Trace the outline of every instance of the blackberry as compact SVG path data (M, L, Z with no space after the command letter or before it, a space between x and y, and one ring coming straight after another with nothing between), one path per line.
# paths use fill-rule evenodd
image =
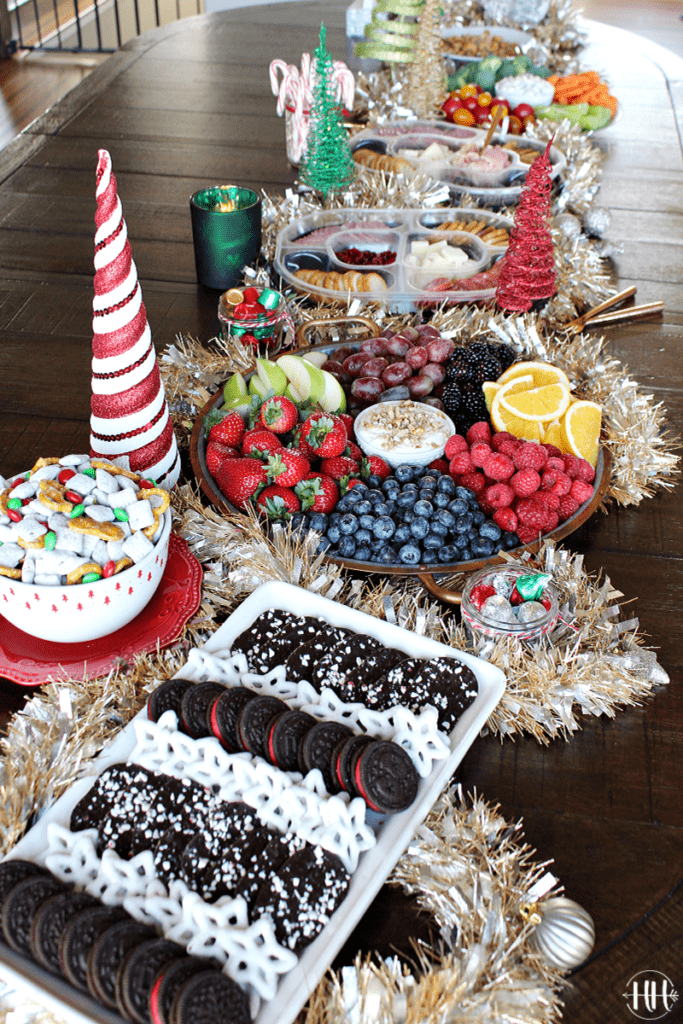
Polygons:
M446 363L446 380L460 383L470 380L472 368L470 364L463 359L453 357Z
M483 357L475 371L474 381L480 383L487 381L497 381L503 372L503 366L499 361L490 355Z
M457 413L461 405L461 389L458 383L452 382L445 385L443 389L442 400L445 412L449 415Z
M499 361L504 371L508 369L517 359L517 355L509 345L503 344L491 344L492 355Z
M490 344L483 342L473 342L470 346L469 344L467 351L471 354L475 355L478 357L484 357L490 355Z
M470 384L464 384L461 390L461 397L459 411L461 418L479 415L483 409L485 419L487 415L486 406L484 396L480 384Z

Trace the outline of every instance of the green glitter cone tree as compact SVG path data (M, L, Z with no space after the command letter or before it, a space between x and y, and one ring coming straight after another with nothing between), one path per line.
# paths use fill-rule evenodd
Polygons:
M365 28L366 41L355 46L355 56L370 58L397 63L409 63L415 60L415 45L419 27L418 23L424 4L424 0L378 0L373 11L372 21Z
M326 30L323 23L320 32L320 45L315 51L315 82L306 153L301 167L300 180L327 198L328 194L349 184L355 177L355 167L339 103L335 98L332 83L333 63L332 58L326 48Z

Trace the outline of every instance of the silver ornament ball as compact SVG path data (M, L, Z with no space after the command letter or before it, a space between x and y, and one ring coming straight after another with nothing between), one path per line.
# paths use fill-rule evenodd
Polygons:
M591 954L595 941L595 931L593 919L585 909L572 900L565 897L554 897L539 904L536 908L542 919L530 936L530 943L545 959L551 965L567 971L579 965Z

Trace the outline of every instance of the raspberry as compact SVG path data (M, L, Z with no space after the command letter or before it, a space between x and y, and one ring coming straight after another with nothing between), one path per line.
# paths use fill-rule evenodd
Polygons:
M510 458L513 459L515 453L522 444L517 439L507 440L507 439L501 442L497 450L499 453L505 455Z
M513 459L514 465L519 470L530 468L536 470L542 469L545 465L548 459L548 455L544 448L535 442L526 442L521 445L514 454Z
M484 421L480 421L472 425L468 430L466 436L468 442L471 446L476 442L482 441L490 445L491 441L491 430L488 422Z
M529 468L525 468L520 470L511 477L509 482L516 495L521 498L526 498L538 490L541 482L541 478L536 470Z
M468 451L460 451L451 460L449 466L449 472L451 475L460 474L465 474L473 472L475 468Z
M549 458L544 468L548 471L556 471L561 473L565 473L565 468L563 460L554 456Z
M491 446L494 451L500 451L500 446L504 443L510 441L515 442L514 448L518 448L520 444L519 440L510 433L506 431L501 431L494 435L491 442Z
M592 483L595 478L595 470L586 460L580 459L576 475L578 479L585 481L587 483Z
M546 512L546 523L544 532L551 532L557 528L559 524L559 516L557 512L548 508Z
M487 599L496 594L495 588L486 584L481 583L472 588L469 596L472 603L476 608L480 610Z
M470 457L474 465L482 469L492 453L490 445L484 442L476 442L471 446L470 453Z
M545 532L547 528L546 525L550 511L544 506L531 499L527 499L520 502L517 506L516 512L521 525L532 527L538 532Z
M553 491L539 490L534 495L534 500L542 504L553 511L557 511L559 508L561 497Z
M493 515L493 520L501 529L510 532L514 532L517 530L518 520L516 513L510 508L498 508Z
M484 470L484 476L485 488L487 489L491 487L496 485L499 481L486 475Z
M484 474L475 471L464 473L461 478L460 485L471 490L478 495L484 490L485 486Z
M470 450L466 440L462 435L454 434L447 441L445 447L445 455L447 459L451 460L457 452Z
M576 478L580 461L579 458L572 454L564 454L562 458L564 465L564 471L572 480Z
M556 482L551 489L556 494L560 497L562 497L569 493L572 485L572 482L566 474L562 473L558 473Z
M558 447L552 444L543 444L542 446L546 451L549 457L561 457L562 453Z
M487 475L497 481L501 481L509 479L514 472L514 464L512 460L506 456L499 453L492 453L484 464L483 468Z
M485 492L485 497L487 501L494 509L498 509L510 507L515 497L515 493L511 487L504 483L498 483L493 486L487 488Z
M520 523L516 531L523 545L528 545L538 540L540 531L537 528L525 525Z
M435 459L427 466L431 470L436 470L442 473L448 473L449 469L449 464L446 460L442 459Z
M564 522L577 512L579 507L579 502L569 494L560 499L558 513L560 521Z
M495 510L493 506L489 503L485 496L485 493L481 493L478 498L478 502L480 510L487 516L492 515Z
M578 478L572 482L569 495L581 504L589 499L593 493L593 486Z

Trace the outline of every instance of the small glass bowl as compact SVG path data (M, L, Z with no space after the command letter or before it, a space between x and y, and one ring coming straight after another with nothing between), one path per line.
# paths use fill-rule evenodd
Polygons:
M543 596L550 600L551 606L543 618L530 623L492 623L485 619L470 597L473 588L479 584L492 584L493 577L502 576L514 586L518 578L535 574L536 570L531 567L496 565L479 571L469 578L462 594L461 612L463 620L474 634L480 634L496 639L507 637L514 637L520 640L532 641L540 638L550 632L556 624L559 617L559 603L556 589L550 582L545 585Z

